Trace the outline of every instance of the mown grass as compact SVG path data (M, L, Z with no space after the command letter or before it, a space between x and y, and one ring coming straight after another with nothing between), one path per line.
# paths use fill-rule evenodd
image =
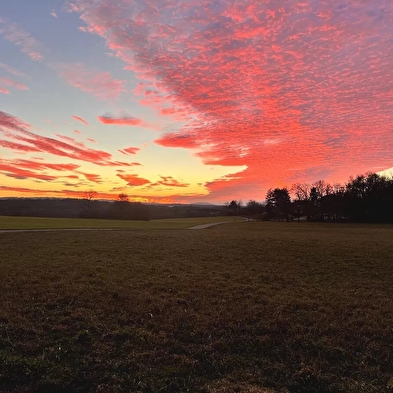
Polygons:
M165 219L146 221L118 220L91 219L59 218L27 217L18 217L0 216L0 230L17 229L64 229L85 228L83 229L108 228L137 229L168 229L185 228L196 225L210 223L228 221L235 221L234 217L209 217L187 218Z
M0 233L0 392L227 392L393 392L393 228L389 226L368 226L291 223L236 223L195 231L180 230L40 233Z

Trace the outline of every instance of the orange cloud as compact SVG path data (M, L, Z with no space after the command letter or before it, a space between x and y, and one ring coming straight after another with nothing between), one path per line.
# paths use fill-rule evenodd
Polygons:
M151 183L150 182L150 181L144 178L138 177L140 176L136 175L128 174L130 175L119 173L116 175L123 180L126 181L129 186L140 186Z
M190 184L183 182L181 182L177 180L170 176L161 176L162 181L161 179L158 183L158 184L171 187L188 187Z
M3 191L3 193L11 193L11 195L28 195L34 197L40 197L45 196L49 197L53 196L60 197L81 198L85 198L86 194L85 190L82 191L65 189L61 190L55 190L35 189L23 187L0 186L0 191ZM117 195L110 193L98 192L96 196L100 199L107 199L109 200L117 198Z
M88 181L96 183L101 183L102 181L101 177L100 175L87 173L81 172L77 172L85 176Z

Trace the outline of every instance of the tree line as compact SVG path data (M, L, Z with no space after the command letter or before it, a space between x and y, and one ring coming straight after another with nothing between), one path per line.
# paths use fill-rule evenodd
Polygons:
M77 199L73 198L0 198L0 216L18 216L66 218L88 218L107 219L130 220L144 220L174 218L201 217L219 216L225 213L222 206L208 205L157 204L149 204L130 201L128 195L123 193L118 195L115 201L97 200L98 193L93 190L89 190L85 192L84 198Z
M346 184L333 184L320 180L312 184L300 183L293 184L291 188L274 188L267 191L264 204L252 200L243 206L242 202L234 200L226 204L227 215L246 215L247 217L266 220L297 220L338 222L381 223L393 223L393 178L375 173L351 177Z

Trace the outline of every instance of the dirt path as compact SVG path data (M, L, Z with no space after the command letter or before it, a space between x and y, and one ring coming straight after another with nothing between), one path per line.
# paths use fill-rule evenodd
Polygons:
M203 224L187 228L188 229L196 230L203 229L218 225L230 223L232 221L224 221L226 222L221 222L213 223Z
M51 228L38 228L36 229L8 229L0 230L0 235L1 233L32 232L49 232L70 231L114 231L131 230L127 228ZM225 221L221 222L203 224L183 229L190 229L194 230L205 229L214 226L224 224L231 223L234 221Z

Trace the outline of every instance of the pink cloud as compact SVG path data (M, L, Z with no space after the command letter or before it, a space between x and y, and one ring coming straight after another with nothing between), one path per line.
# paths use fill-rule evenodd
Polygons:
M138 153L141 149L136 147L128 147L128 148L117 150L121 153L127 155L133 155Z
M113 78L110 72L102 72L100 71L87 69L83 64L58 64L55 68L59 73L67 82L69 84L101 100L114 100L118 99L123 91L125 91L125 80L118 80Z
M59 139L63 140L76 146L83 148L85 147L84 143L76 140L77 139L64 135L58 134L54 135Z
M42 53L43 49L43 45L22 28L18 24L9 22L7 19L0 19L0 35L3 35L3 38L8 41L19 47L22 52L29 56L32 60L39 61L45 59Z
M20 83L5 77L0 77L0 84L2 84L6 86L15 88L19 90L28 90L28 87Z
M86 120L81 117L77 116L72 116L73 119L83 124L88 126L90 125ZM76 133L80 133L80 131L76 130L75 131Z
M4 63L0 62L0 68L4 69L6 71L11 74L15 76L21 77L25 77L27 76L23 73L11 67Z
M9 90L1 88L0 89L0 93L7 94L11 93L9 91Z
M111 115L105 115L103 116L98 116L98 119L101 123L109 125L117 125L134 126L141 125L143 120L130 116L115 117Z

